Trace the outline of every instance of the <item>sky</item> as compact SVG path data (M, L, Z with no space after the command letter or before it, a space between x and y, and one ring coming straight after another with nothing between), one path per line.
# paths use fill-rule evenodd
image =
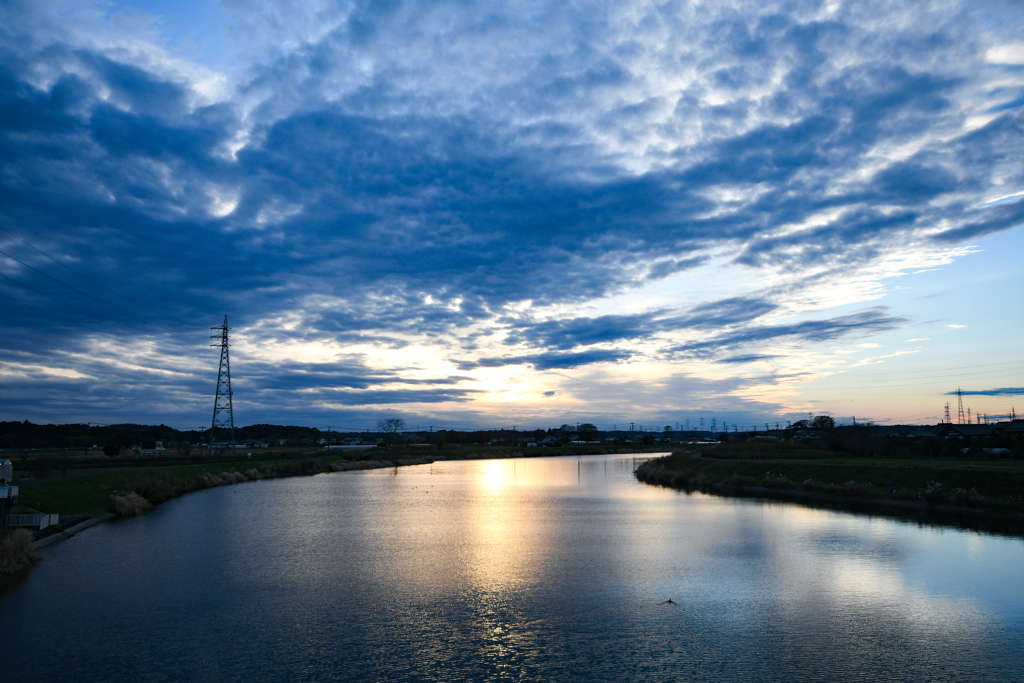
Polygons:
M355 431L396 416L418 428L534 428L586 421L602 428L780 424L823 413L845 422L936 423L961 387L965 410L993 417L1024 409L1024 229L1024 7L1015 2L544 2L303 2L224 0L120 2L8 0L0 6L0 419L40 422L161 423L184 429L211 424L219 356L208 335L229 316L235 424L276 423Z

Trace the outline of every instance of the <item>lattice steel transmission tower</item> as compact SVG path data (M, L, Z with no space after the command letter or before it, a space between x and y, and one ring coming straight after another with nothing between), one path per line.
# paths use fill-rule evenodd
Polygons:
M958 423L962 425L965 421L965 417L962 399L962 392L959 386L956 393L958 400Z
M210 346L220 348L220 361L214 409L210 433L209 454L213 454L215 439L215 430L219 426L230 430L230 445L234 453L235 443L232 394L230 374L229 351L229 335L228 316L225 315L223 325L210 328L217 332L210 338L217 341Z

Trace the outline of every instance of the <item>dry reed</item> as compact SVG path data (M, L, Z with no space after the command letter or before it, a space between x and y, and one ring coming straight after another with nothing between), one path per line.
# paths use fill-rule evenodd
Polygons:
M151 505L150 501L135 492L128 492L115 494L111 498L112 504L115 511L122 516L136 516L145 512L150 509Z
M0 574L12 573L29 566L41 558L32 548L32 534L23 528L0 532Z

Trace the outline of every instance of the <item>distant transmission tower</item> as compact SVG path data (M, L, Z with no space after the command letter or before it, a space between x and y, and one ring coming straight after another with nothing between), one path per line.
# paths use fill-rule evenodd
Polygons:
M944 423L951 423L950 410L950 406L949 402L946 402L944 410L945 410L944 417Z
M959 386L956 393L958 400L958 423L963 424L965 421L965 416L962 399L962 392Z
M230 445L234 454L235 442L232 396L229 357L229 335L228 316L225 315L223 325L210 328L218 332L210 337L217 342L210 347L220 347L220 361L216 394L210 435L209 454L214 454L215 431L218 426L230 429Z

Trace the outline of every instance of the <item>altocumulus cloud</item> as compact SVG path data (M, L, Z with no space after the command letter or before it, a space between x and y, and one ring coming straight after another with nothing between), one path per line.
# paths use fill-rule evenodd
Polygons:
M484 421L495 411L479 402L494 392L476 374L520 365L543 371L623 367L637 360L665 363L664 373L700 373L700 362L772 358L847 336L871 335L905 325L907 317L878 307L837 316L809 315L832 291L893 256L946 259L964 241L1020 225L1023 201L985 203L998 187L1021 187L1022 79L999 47L1015 42L1022 11L1011 3L927 6L912 2L566 3L288 3L231 1L220 4L231 60L178 51L159 28L189 22L169 5L165 23L126 10L82 2L53 10L17 0L0 8L0 229L0 248L25 264L0 256L0 307L9 327L0 357L5 372L4 413L41 419L143 419L202 415L211 389L203 331L226 311L247 340L237 348L240 407L252 421L343 415L370 420L378 405ZM698 284L713 273L738 274L732 291L704 290Z

